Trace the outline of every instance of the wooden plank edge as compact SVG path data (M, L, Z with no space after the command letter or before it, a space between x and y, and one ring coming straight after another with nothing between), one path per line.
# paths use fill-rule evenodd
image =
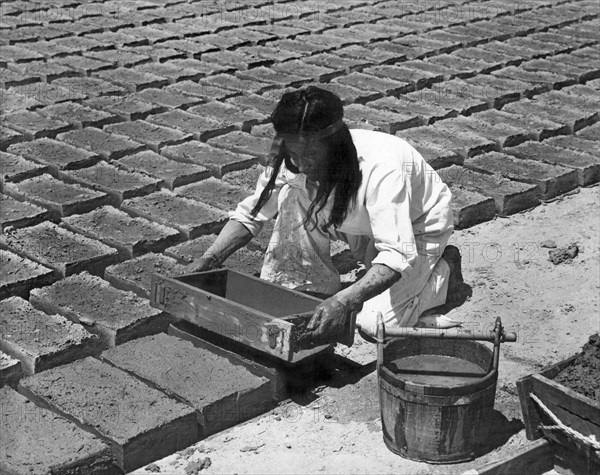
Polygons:
M513 475L517 474L540 475L553 469L554 465L554 450L550 443L545 439L539 439L520 448L513 454L505 457L497 461L488 463L477 468L466 471L461 475Z

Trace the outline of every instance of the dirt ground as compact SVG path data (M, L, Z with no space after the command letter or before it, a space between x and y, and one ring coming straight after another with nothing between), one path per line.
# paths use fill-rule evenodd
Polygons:
M221 473L347 473L457 474L504 456L526 443L515 385L516 379L577 353L599 326L600 274L600 187L596 186L542 205L533 210L456 232L451 241L462 250L464 280L472 287L473 295L454 315L473 328L491 328L496 317L500 316L506 329L518 332L518 342L503 344L494 416L489 422L491 429L485 452L473 462L450 465L431 465L403 459L388 450L382 440L375 361L375 346L358 339L352 348L337 347L330 374L309 384L309 390L295 395L271 412L213 436L188 449L135 472L139 474L154 472L170 474ZM548 259L550 239L560 248L576 242L580 252L570 263L552 264Z

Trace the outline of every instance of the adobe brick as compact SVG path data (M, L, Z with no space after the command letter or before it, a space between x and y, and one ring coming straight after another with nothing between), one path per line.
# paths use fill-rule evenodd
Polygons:
M562 93L570 95L577 96L593 101L600 101L600 88L593 88L594 81L590 81L585 85L577 85L571 86L561 89Z
M40 82L40 78L33 74L25 74L21 69L19 72L3 68L0 72L0 87L3 89L7 89L13 87L17 89L20 87ZM25 63L28 64L36 64L34 63Z
M506 123L490 124L490 123L478 120L478 114L468 117L461 116L437 122L437 124L448 130L454 130L459 133L463 131L468 131L490 140L496 143L499 150L505 147L509 147L518 145L530 139L531 137L528 131L510 125Z
M418 60L402 63L392 65L386 65L370 67L363 69L364 73L380 77L396 79L407 84L404 92L410 92L413 90L429 86L436 82L440 82L450 77L440 72L438 66ZM428 66L433 66L436 71L432 71ZM420 68L422 64L426 68Z
M468 131L462 132L447 130L438 122L431 126L415 127L404 133L412 139L435 145L442 148L446 148L455 152L460 156L464 158L494 150L497 146L493 141L474 134Z
M374 101L369 102L367 106L379 109L389 110L403 114L411 113L417 120L416 125L424 125L448 118L457 116L458 112L424 101L414 98L414 96L404 95L397 97L387 97Z
M512 38L506 41L509 45L518 47L523 46L534 50L537 52L536 57L545 57L569 51L571 47L565 45L543 40L537 41L535 35L529 35L525 38Z
M0 236L0 248L6 249L36 261L54 270L57 276L61 278L85 270L94 273L102 273L105 267L116 262L117 250L96 241L77 235L54 224L47 221L35 226L15 230L14 232Z
M61 170L69 170L86 167L97 163L101 158L96 154L56 140L44 138L29 142L25 142L13 145L8 148L8 152L19 155L48 167L51 173L55 175ZM65 134L60 134L61 139Z
M579 181L579 185L584 186L596 183L600 178L600 161L596 156L585 153L552 146L547 144L547 142L542 143L536 142L527 142L515 147L508 148L504 151L519 158L541 161L550 164L563 166L567 168L572 168L578 170Z
M149 148L157 152L162 148L169 145L176 145L192 139L192 135L183 133L170 128L164 127L141 120L131 122L124 122L106 126L104 130L111 133L121 134L128 137L137 142L145 144Z
M257 137L244 132L238 131L234 131L223 135L211 138L207 141L209 145L225 149L234 152L251 155L258 157L263 157L269 152L273 140Z
M357 103L358 104L362 104L381 98L383 93L371 90L359 89L358 88L343 84L334 82L319 84L319 87L334 93L341 99L344 105Z
M466 169L462 167L454 165L437 171L443 181L450 186L455 186L468 191L473 191L494 199L496 212L501 216L505 216L537 206L540 202L538 197L539 193L539 189L537 185L513 181L499 175L488 174Z
M197 200L216 208L226 211L230 211L234 209L240 201L247 197L250 193L213 177L188 185L180 187L176 190L176 194L190 199Z
M119 165L128 170L141 172L158 179L168 188L171 189L208 178L210 174L209 170L204 167L192 164L167 159L156 153L151 151L145 151L119 160Z
M600 115L597 104L585 98L572 94L567 94L561 91L553 91L536 98L536 102L547 106L563 107L568 110L572 110L584 115L594 122L598 121Z
M347 85L361 89L381 91L386 94L397 95L405 93L413 89L413 86L408 82L403 82L395 80L382 78L368 74L356 72L354 72L347 75L336 78L331 82Z
M57 180L48 173L16 183L6 183L4 187L5 193L19 200L26 200L48 209L55 219L73 214L89 211L108 202L109 198L107 194L87 189L78 185L70 185Z
M528 96L531 88L529 83L513 80L491 75L481 75L463 80L467 85L467 93L473 94L487 101L490 107L501 109L507 103L520 100L523 95Z
M189 239L218 230L222 227L228 216L220 210L193 200L180 197L168 191L160 191L147 196L129 199L124 201L120 208L133 216L142 217L161 224L178 229L185 239Z
M170 319L168 315L161 311L152 307L148 301L132 293L114 288L105 280L85 272L60 280L49 286L30 290L30 303L47 313L60 314L98 336L98 341L106 349L136 338L165 331L168 326Z
M190 58L170 60L168 64L178 67L196 70L202 73L206 76L216 74L227 72L232 72L235 70L230 67L204 61L204 54L202 61Z
M558 89L564 87L575 84L577 82L575 78L552 72L539 70L534 72L524 69L523 63L517 67L512 66L493 72L494 75L524 82L527 82L537 86L534 90L533 94L537 94L554 89Z
M71 69L76 72L87 76L100 71L111 69L114 65L110 62L104 61L97 59L90 58L73 54L69 54L69 56L65 57L53 58L53 62L59 65L63 65Z
M197 81L203 77L203 74L197 71L189 69L175 67L170 65L169 63L160 63L155 62L151 63L147 63L136 67L136 70L143 72L152 74L166 79L172 83L186 80Z
M3 449L0 455L0 469L4 473L93 473L107 475L123 473L113 462L113 458L109 445L96 436L89 433L50 410L36 405L29 399L6 386L0 390L0 405L3 409L3 430L0 435L0 443Z
M54 41L50 41L40 40L27 45L27 49L35 52L41 54L44 58L56 60L62 57L73 55L74 57L78 51L76 49L63 45L59 45ZM61 24L61 28L65 28L65 24Z
M279 87L294 87L302 85L307 80L299 80L296 76L277 71L262 66L245 71L238 71L234 74L243 79L249 79L253 81L265 83L267 85Z
M311 56L316 54L320 54L327 51L330 51L334 48L305 41L304 38L296 38L294 39L284 39L273 42L277 47L285 51L289 51L293 53L300 54L306 56Z
M454 26L448 29L449 32L459 34L463 36L469 36L479 41L503 41L511 37L511 33L504 30L492 20L488 21L479 21L475 23L469 23L465 25L460 25Z
M224 89L228 89L236 93L236 95L249 93L252 94L259 94L273 87L261 82L255 81L248 79L244 79L231 74L219 74L217 75L210 76L203 80L199 81L199 85L205 85L213 87L219 87Z
M35 308L26 300L20 297L11 297L0 302L0 321L3 331L0 337L0 350L21 361L21 365L25 374L33 374L92 355L97 355L100 351L100 343L98 338L90 333L81 325L74 323L59 315L53 314L47 314Z
M93 127L101 128L105 125L121 121L122 120L119 116L102 111L83 106L75 102L64 102L62 103L48 106L37 110L37 112L47 117L58 120L62 119L72 125L79 129L90 126Z
M361 71L372 63L366 61L355 59L348 57L344 57L331 53L320 53L315 55L303 58L303 61L308 64L314 64L314 65L327 67L337 71L348 73L356 71Z
M5 152L0 152L0 180L2 183L7 182L17 182L40 175L49 171L48 166L39 164L25 159L21 156Z
M9 386L14 386L22 376L21 362L17 359L15 359L0 350L0 388L6 385ZM6 447L6 441L2 440L0 435L0 440L3 447ZM4 468L3 462L0 459L0 467ZM2 402L4 408L6 403ZM2 396L0 396L1 401Z
M562 136L549 139L543 142L544 144L557 147L593 155L597 154L598 148L597 142L593 140L589 140L578 135L569 135L567 136Z
M36 62L31 62L20 65L15 65L15 70L23 77L29 77L38 78L43 82L49 83L62 77L74 77L79 75L77 72L65 66L53 62L41 61L34 61Z
M100 79L92 77L76 77L72 78L60 78L52 83L55 84L75 93L82 92L88 97L115 95L125 95L125 91L122 87Z
M257 67L271 64L275 61L271 59L246 52L246 55L237 50L235 51L222 50L215 52L202 54L202 61L206 61L212 64L217 65L222 69L226 69L230 71L234 71L239 69L246 70Z
M464 159L453 150L434 144L429 141L419 138L411 137L410 130L405 132L403 131L396 134L413 146L422 156L431 167L437 170L454 164L463 164Z
M139 339L109 350L103 353L102 359L117 367L146 381L165 392L185 402L196 410L201 437L207 436L267 411L275 405L272 393L270 380L263 376L257 376L241 365L233 364L230 360L207 349L196 347L190 342L173 336L162 334Z
M459 186L449 186L453 197L452 206L454 221L454 225L457 229L461 229L470 227L480 223L492 220L495 216L495 203L493 198L486 197L479 193L467 190Z
M541 199L550 199L577 188L578 184L578 176L576 171L568 168L552 165L537 161L519 158L505 153L492 152L465 159L464 166L485 173L491 173L509 178L511 180L538 185Z
M83 102L84 105L110 113L119 116L122 120L131 121L140 119L144 119L149 115L163 112L166 108L162 106L141 101L130 96L125 97L111 96L104 96L100 97L96 97Z
M127 137L116 133L108 133L102 130L90 127L86 128L65 133L59 135L58 139L80 148L97 154L108 160L118 159L124 156L137 153L147 148L141 143L131 140Z
M303 54L283 49L277 47L277 42L269 43L269 46L262 45L260 46L245 46L235 49L235 53L244 55L243 63L245 63L247 67L241 68L246 70L261 66L271 66L271 65L292 60L296 60L302 57Z
M572 133L582 128L595 123L598 119L598 112L589 110L579 110L567 107L563 104L559 105L546 103L542 100L523 100L518 102L508 104L503 110L510 113L520 114L526 116L530 116L534 115L543 119L551 120L562 124L567 127L567 133Z
M51 213L47 210L39 207L27 202L23 202L15 200L5 195L0 195L0 229L5 230L9 228L16 228L30 226L37 224L47 219L51 218Z
M250 155L238 153L233 153L223 149L216 148L201 142L196 141L192 141L181 145L165 147L161 152L166 157L177 161L191 163L202 166L210 170L214 176L221 177L225 174L233 171L246 169L256 162L256 157Z
M0 277L0 300L13 296L18 296L24 298L28 298L29 292L32 288L52 284L56 279L53 270L31 260L7 250L2 250L0 253L0 261L3 271Z
M111 197L111 203L118 207L124 199L135 197L154 192L158 190L161 181L142 174L125 170L104 162L100 162L94 166L61 174L61 178L68 182L78 183L101 192L105 193Z
M568 133L568 126L556 122L552 120L540 117L534 114L526 113L527 114L511 113L507 112L505 107L503 111L493 110L489 110L476 114L475 118L489 124L494 127L503 124L516 127L526 131L527 136L534 140L542 140L546 138Z
M84 56L110 63L115 67L126 68L152 61L151 58L145 55L136 54L129 51L125 51L122 49L109 49L111 50L97 51L87 51L83 53Z
M0 150L6 150L10 145L24 141L26 138L24 135L16 131L0 125Z
M87 94L83 91L60 86L57 82L58 81L70 79L79 79L75 77L62 77L49 84L42 82L20 87L18 89L19 93L32 98L44 105L48 105L70 101L78 101L88 98Z
M479 60L460 58L453 54L440 54L427 59L428 61L434 64L448 67L458 71L454 76L461 78L471 77L477 74L488 74L501 67L497 64L489 63Z
M186 53L189 58L193 58L200 59L203 54L219 50L219 48L209 42L218 38L213 35L204 35L201 42L192 41L187 39L169 40L162 42L161 45L170 48L176 49ZM232 39L228 43L237 44L237 41Z
M19 88L12 87L8 91L0 90L0 96L3 102L2 106L4 114L9 114L13 112L21 112L27 109L31 110L43 106L43 103L32 97L16 92Z
M258 178L265 168L257 163L248 168L238 171L230 171L222 177L223 181L236 187L240 187L251 192L255 190Z
M209 85L205 83L203 84L191 81L182 81L164 88L165 91L174 91L198 98L204 102L215 101L220 101L239 94L237 92L219 87Z
M478 46L477 48L485 52L507 55L508 57L519 58L520 62L537 57L538 55L537 51L533 49L524 46L520 47L508 44L502 40L500 41L493 41L489 43L485 43ZM507 63L507 67L511 65Z
M146 299L150 299L151 284L152 274L157 273L169 276L185 273L187 267L178 264L176 260L161 254L149 253L144 255L107 268L105 274L105 279L113 286L120 289L133 292L139 296Z
M132 218L125 213L110 206L106 206L88 213L73 216L63 219L61 225L72 231L97 240L117 249L122 259L129 259L143 254L147 252L159 252L169 246L173 245L179 241L180 235L177 230L140 218Z
M246 94L233 97L227 99L226 103L234 106L240 109L248 109L255 110L264 115L270 115L273 111L277 103L277 102L270 92L263 95L251 94ZM262 125L253 126L251 132L257 127L262 127Z
M195 105L201 104L204 101L200 98L191 96L175 90L149 88L132 95L131 98L158 105L162 107L166 110L174 108L179 108L186 109Z
M21 380L19 389L38 404L43 404L110 443L117 466L126 473L186 447L198 440L197 423L194 409L160 392L121 370L92 358L86 359Z
M453 51L461 47L468 48L486 41L486 38L476 37L460 33L452 28L444 28L442 29L437 29L429 31L419 36L421 36L428 41L434 40L446 46L438 50L437 51L441 54Z
M122 29L121 31L103 31L103 32L87 34L85 37L104 43L111 44L117 49L121 49L126 46L141 46L149 43L147 40L124 33Z
M113 70L102 71L94 73L94 76L120 86L126 91L130 93L150 88L158 88L166 85L170 82L163 77L129 68L125 67L120 67Z
M19 46L9 45L3 45L2 50L0 57L3 60L7 62L22 63L40 60L44 58L42 55L36 52Z
M421 125L423 122L419 117L409 113L394 111L393 112L388 109L374 108L357 104L353 104L346 107L344 111L345 120L351 123L356 123L360 124L367 123L374 126L387 133L393 134L399 130Z
M529 61L522 63L521 67L526 70L536 72L541 71L553 73L573 78L578 82L583 82L600 77L600 68L589 65L574 64L576 61L564 61L565 55L557 55L547 59L540 59Z
M70 124L60 120L49 118L35 112L27 111L21 111L8 114L3 116L4 123L13 129L21 133L26 137L31 140L43 137L54 137L58 134L67 131L73 127Z
M140 26L128 29L127 28L127 33L130 35L145 39L153 44L170 39L176 39L177 35L168 31L163 29L155 28L148 26Z
M487 97L485 89L475 87L468 83L457 78L452 80L434 84L429 88L423 89L407 94L407 97L429 103L433 103L449 110L453 110L462 115L468 115L491 108L490 102L494 102Z
M584 138L589 140L600 141L600 122L593 125L585 128L584 128L577 132L576 136L579 137Z
M228 128L233 124L238 130L249 131L253 125L269 122L268 115L262 114L256 110L246 109L240 109L232 105L216 101L205 103L189 109L188 112L210 118L221 123L223 127Z
M124 49L125 51L150 57L153 62L142 63L134 67L138 68L157 63L169 62L173 60L183 59L187 59L187 54L184 52L173 48L161 47L155 44L154 45L138 46L134 48L126 47Z

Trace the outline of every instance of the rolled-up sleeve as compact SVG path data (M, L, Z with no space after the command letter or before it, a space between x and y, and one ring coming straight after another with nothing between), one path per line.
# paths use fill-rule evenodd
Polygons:
M416 262L418 255L410 214L411 184L406 181L410 179L399 170L376 167L372 170L365 198L375 245L378 254L371 263L383 264L402 274L410 272Z
M280 189L286 182L281 172L279 173L273 190L269 199L264 204L255 217L250 214L252 210L258 202L261 194L265 188L273 171L273 167L266 167L257 180L257 184L254 193L246 198L238 204L235 210L229 213L229 218L238 222L245 226L251 233L254 236L258 235L262 229L265 223L272 219L277 215L278 209L278 198Z

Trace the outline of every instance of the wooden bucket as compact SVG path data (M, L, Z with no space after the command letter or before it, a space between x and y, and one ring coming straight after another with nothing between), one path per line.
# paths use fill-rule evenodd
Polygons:
M380 342L378 354L378 373L381 414L384 442L391 451L409 459L431 463L453 463L471 460L475 457L481 444L485 441L493 409L498 373L498 358L488 347L474 341L415 338L395 338L384 344ZM446 362L447 367L442 373L437 365L427 365L436 361Z

